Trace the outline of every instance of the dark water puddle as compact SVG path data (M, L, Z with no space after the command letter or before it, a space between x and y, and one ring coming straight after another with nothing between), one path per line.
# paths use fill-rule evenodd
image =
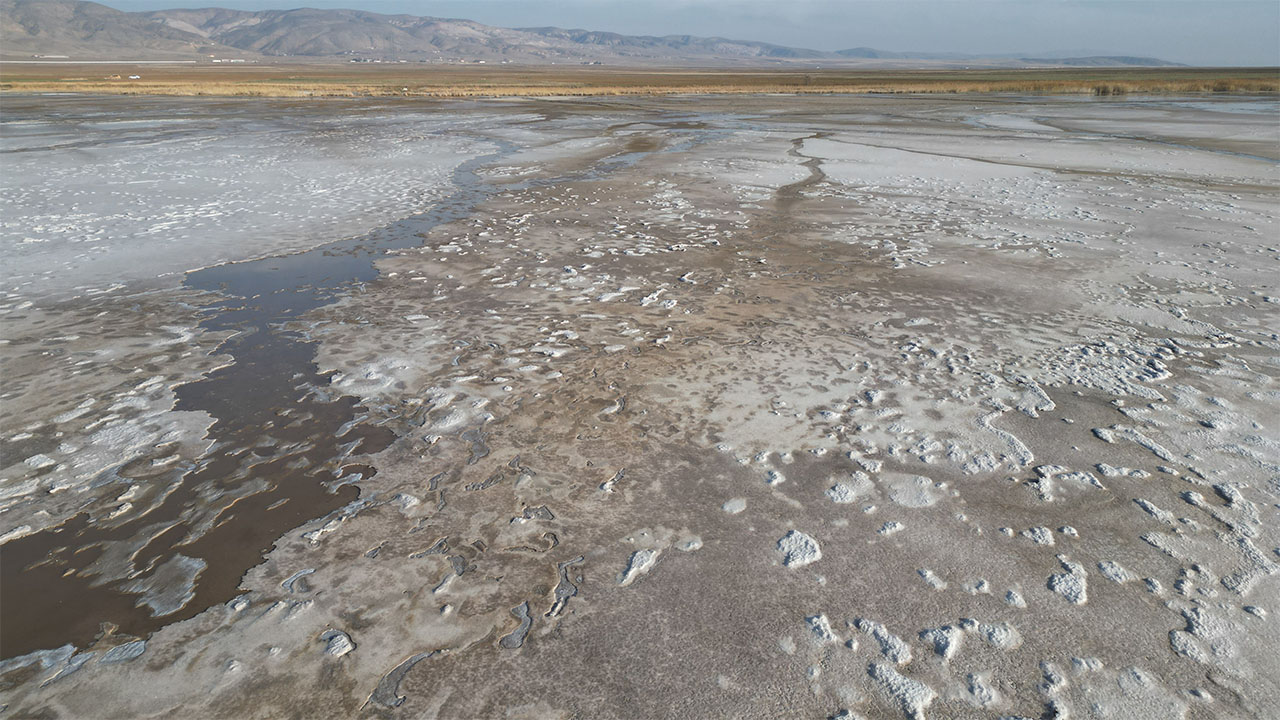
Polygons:
M376 279L375 261L389 250L416 246L431 228L465 218L491 189L476 170L514 151L514 146L501 146L498 152L464 162L452 173L456 192L429 211L363 237L344 240L301 253L212 267L187 274L186 286L216 293L225 299L209 307L203 330L234 333L216 352L232 356L233 362L177 390L177 409L207 411L215 420L207 436L213 447L156 509L115 527L100 527L82 513L60 526L6 543L0 561L0 658L9 658L70 643L82 648L91 644L108 622L120 633L142 637L234 597L243 574L258 563L285 532L351 503L359 492L351 484L328 490L333 481L352 469L341 461L345 454L379 452L396 439L389 430L361 423L358 399L328 393L329 378L315 365L316 344L280 326L332 302L355 285ZM156 568L178 555L204 562L192 598L175 612L158 617L125 587L154 574ZM112 545L129 544L132 579L104 581L91 567ZM358 473L367 478L374 468L359 466Z
M215 418L207 436L213 447L180 481L159 506L122 524L104 528L81 513L61 525L4 544L0 563L0 660L70 644L83 648L91 644L109 622L119 633L141 637L234 598L244 573L261 562L273 543L290 530L332 512L357 499L357 488L332 482L351 471L367 479L376 469L344 462L346 454L380 452L396 439L389 430L364 423L358 399L329 392L329 378L315 365L316 343L281 325L335 301L354 286L377 279L376 261L389 250L416 247L431 228L466 218L487 195L574 180L595 180L628 167L654 152L684 151L727 132L674 121L665 129L683 137L669 146L632 147L572 176L499 185L486 182L477 171L520 148L500 142L498 152L462 163L451 176L456 192L428 211L362 237L332 243L305 252L207 268L187 274L186 285L225 298L209 306L203 330L234 333L216 352L233 357L233 362L177 389L177 409L205 411ZM189 600L177 610L157 617L140 600L139 586L179 555L204 565ZM93 564L104 557L134 568L129 579L105 579Z

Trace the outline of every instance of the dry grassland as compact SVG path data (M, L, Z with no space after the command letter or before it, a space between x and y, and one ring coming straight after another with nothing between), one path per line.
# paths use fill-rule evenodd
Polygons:
M336 65L332 64L216 66L106 65L25 65L0 63L0 93L64 92L139 95L301 97L381 97L611 96L622 95L787 93L1025 93L1114 95L1133 93L1280 93L1280 68L1142 68L859 70L835 69L799 70L672 70L558 67L506 67L395 65ZM128 80L134 73L142 79Z

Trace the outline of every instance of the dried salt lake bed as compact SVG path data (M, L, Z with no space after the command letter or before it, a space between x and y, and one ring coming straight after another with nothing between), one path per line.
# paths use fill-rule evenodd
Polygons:
M1280 107L1273 98L781 97L453 102L9 97L0 117L3 387L0 396L0 715L16 717L923 717L1258 718L1280 713L1280 565L1280 287Z

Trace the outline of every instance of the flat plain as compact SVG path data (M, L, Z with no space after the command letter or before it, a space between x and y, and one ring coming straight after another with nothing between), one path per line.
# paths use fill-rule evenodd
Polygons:
M1280 106L1273 95L1071 95L696 95L479 99L5 96L2 120L3 395L0 410L0 707L11 717L431 717L1258 718L1280 710L1280 522L1280 240Z
M475 64L373 63L338 64L316 61L291 63L183 64L0 62L0 91L30 93L68 92L136 95L308 97L509 97L701 94L964 93L1039 93L1113 95L1136 93L1280 93L1280 71L1275 68L1116 67L1017 69L960 69L949 67L906 69L804 66L765 70L733 67L681 68L640 68L601 66L531 66Z

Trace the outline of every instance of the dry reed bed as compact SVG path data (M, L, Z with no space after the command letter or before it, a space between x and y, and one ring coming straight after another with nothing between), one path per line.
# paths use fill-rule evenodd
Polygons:
M534 86L416 87L405 89L376 85L342 85L199 83L110 83L106 82L30 83L0 83L0 93L67 93L178 96L331 97L383 97L396 96L454 98L477 97L622 96L679 94L749 94L772 93L813 94L945 94L978 93L1077 94L1097 95L1210 93L1271 94L1280 92L1280 83L1253 82L1232 84L1208 83L1111 84L1099 85L1073 83L989 83L797 86L793 85L759 86L708 85L702 86Z
M961 93L1091 94L1096 95L1209 93L1280 94L1280 71L1270 68L1228 69L1114 69L983 71L777 72L729 71L549 71L544 69L482 72L467 69L411 72L347 70L331 67L258 69L226 74L194 69L147 70L143 80L86 77L83 70L75 76L53 76L49 71L19 72L0 66L0 93L87 93L133 95L303 97L378 97L401 96L451 98L515 96L529 97L714 94L795 93L802 94Z

